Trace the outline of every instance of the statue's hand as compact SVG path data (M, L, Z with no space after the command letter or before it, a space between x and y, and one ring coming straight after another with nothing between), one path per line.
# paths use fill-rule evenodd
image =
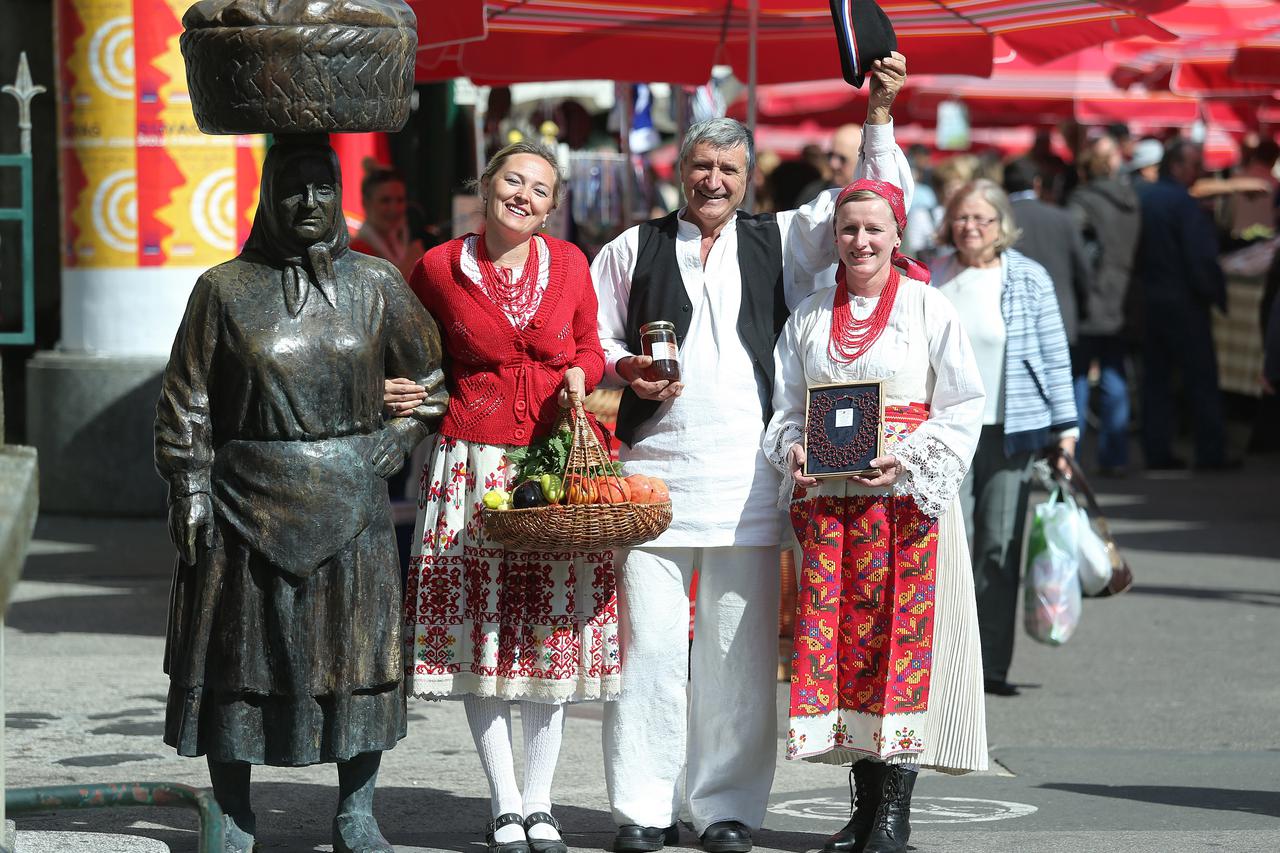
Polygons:
M171 539L185 563L195 566L198 543L210 548L213 543L213 509L210 494L202 492L177 498L171 502L169 509L169 530Z
M403 466L406 457L422 439L425 428L416 419L406 418L399 418L387 422L378 437L378 441L369 457L369 461L378 477L385 479L395 474Z

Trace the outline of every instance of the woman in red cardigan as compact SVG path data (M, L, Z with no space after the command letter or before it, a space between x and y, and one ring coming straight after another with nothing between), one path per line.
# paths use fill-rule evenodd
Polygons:
M480 518L482 495L493 487L513 488L506 453L552 431L571 395L584 396L602 377L604 361L596 326L597 303L586 259L574 245L538 233L559 199L560 173L553 154L541 145L520 141L496 153L479 181L486 223L482 234L455 239L428 252L414 270L409 284L441 326L450 404L421 480L416 538L406 588L406 661L412 694L424 698L461 695L492 795L488 843L493 853L567 853L551 810L550 786L560 746L565 701L615 698L620 688L613 553L510 552L486 537ZM510 705L518 701L524 733L525 777L522 795L513 770ZM404 380L391 380L386 393L390 408L412 404L419 391Z

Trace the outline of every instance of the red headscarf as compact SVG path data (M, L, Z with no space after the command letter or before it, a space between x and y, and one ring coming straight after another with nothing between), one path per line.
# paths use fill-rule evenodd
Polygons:
M863 178L855 181L843 188L836 198L835 211L856 191L869 191L885 200L893 213L899 232L905 231L907 220L905 202L903 190L890 182ZM895 247L890 263L900 268L910 277L927 284L931 279L929 270L918 261L903 254ZM836 280L838 284L845 284L845 266L842 260L838 264Z

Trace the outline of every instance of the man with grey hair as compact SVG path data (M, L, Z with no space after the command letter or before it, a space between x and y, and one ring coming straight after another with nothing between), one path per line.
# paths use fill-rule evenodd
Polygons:
M752 848L751 832L761 825L774 772L779 554L778 475L760 452L762 431L772 412L774 345L791 307L814 290L835 283L818 275L835 261L833 217L836 191L826 191L800 210L756 215L740 210L754 163L753 139L742 124L724 117L697 124L686 134L678 164L687 205L676 213L629 229L605 247L591 266L599 301L599 328L608 379L625 387L617 421L626 471L664 478L669 487L675 518L661 538L619 554L623 693L605 706L606 777L614 816L619 825L614 851L655 851L679 839L675 823L686 801L695 830L708 853L742 853ZM893 139L890 105L906 79L905 58L895 53L872 68L867 124L855 176L883 179L903 187L909 203L913 189L909 165ZM652 359L641 354L640 326L658 320L673 322L679 340L680 379L651 381ZM698 579L692 649L688 645L689 586L696 566Z

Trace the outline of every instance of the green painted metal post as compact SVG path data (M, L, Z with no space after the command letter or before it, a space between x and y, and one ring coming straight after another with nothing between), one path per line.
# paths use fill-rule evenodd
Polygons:
M198 810L200 820L199 853L222 853L225 847L223 813L210 793L175 783L152 782L148 783L118 783L79 786L73 785L8 790L5 794L6 809L10 815L71 809L144 806L155 807L189 807Z
M34 258L33 203L30 101L37 95L46 91L44 87L32 83L25 51L20 55L15 84L0 87L0 92L13 96L19 103L20 152L16 155L0 155L0 167L19 168L22 200L19 208L0 208L0 221L20 221L22 226L22 324L19 330L0 333L0 345L9 344L29 345L34 343Z
M22 324L18 331L0 332L0 345L7 344L29 345L34 343L34 246L33 211L32 159L30 154L0 155L0 168L19 168L20 174L21 207L12 208L0 207L0 222L17 221L21 222L22 258ZM0 286L6 283L0 278Z

